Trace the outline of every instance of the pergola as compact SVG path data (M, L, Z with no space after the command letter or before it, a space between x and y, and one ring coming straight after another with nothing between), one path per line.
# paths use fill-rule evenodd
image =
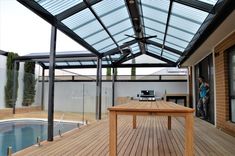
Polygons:
M125 66L124 62L139 56L145 54L163 62L161 63L149 64L147 59L145 64L135 65L131 64L127 66L144 66L148 67L155 66L167 67L172 66L180 66L207 38L234 9L234 0L170 0L104 0L69 0L65 1L51 0L16 0L40 16L52 25L51 36L51 48L48 57L49 63L45 67L45 61L43 64L45 68L49 68L49 87L48 130L48 141L53 141L53 123L54 101L54 71L55 67L59 67L64 68L74 66L65 59L69 53L64 53L64 59L60 60L60 65L54 61L59 59L56 53L56 30L58 29L91 52L92 57L96 57L96 60L85 60L93 64L89 66L97 67L97 102L96 107L97 119L101 119L101 74L102 66L115 68ZM77 67L85 67L80 64L73 65ZM77 56L70 56L71 59ZM106 61L107 64L101 63Z

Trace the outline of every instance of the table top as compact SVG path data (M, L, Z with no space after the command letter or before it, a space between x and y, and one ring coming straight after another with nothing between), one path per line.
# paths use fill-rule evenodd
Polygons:
M160 101L141 101L133 100L126 104L118 105L113 107L109 107L108 110L110 111L114 111L131 112L147 112L164 113L193 113L194 111L194 109L186 107L176 104L172 102Z

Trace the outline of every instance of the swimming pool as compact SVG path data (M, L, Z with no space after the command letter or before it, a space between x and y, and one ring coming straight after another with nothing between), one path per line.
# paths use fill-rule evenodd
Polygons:
M48 139L47 138L47 123L46 121L38 120L10 120L12 121L8 121L0 122L0 156L4 156L7 155L7 149L10 145L12 148L13 153L14 153L25 148L33 145L36 144L37 137L40 137L40 141ZM65 122L54 122L54 136L59 135L58 131L59 131L60 128L61 133L77 128L77 123Z

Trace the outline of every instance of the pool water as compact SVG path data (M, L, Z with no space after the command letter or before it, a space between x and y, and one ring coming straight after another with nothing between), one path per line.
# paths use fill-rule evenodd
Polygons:
M40 137L41 142L42 141L47 139L47 123L46 121L34 120L23 120L17 121L19 120L16 120L12 121L0 122L0 156L6 156L7 154L7 149L10 145L12 148L13 153L33 145L37 143L37 137ZM76 123L62 122L54 122L54 136L59 135L59 130L63 133L78 127Z

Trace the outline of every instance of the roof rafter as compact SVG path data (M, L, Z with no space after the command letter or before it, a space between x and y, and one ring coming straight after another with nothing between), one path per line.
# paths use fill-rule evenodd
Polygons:
M125 58L119 62L119 65L125 62L137 57L143 54L140 52L139 52L137 53Z
M115 49L112 49L104 53L103 52L103 57L108 55L112 55L116 53L119 53L119 49L117 48L113 48ZM132 40L128 42L127 42L121 46L119 47L122 49L138 42L136 40Z
M182 52L167 46L164 46L164 50L165 49L172 52L173 53L177 54L178 55L182 55ZM162 44L149 40L146 40L146 43L149 44L153 45L157 47L162 48Z
M149 52L146 52L146 55L150 56L165 62L172 65L176 65L176 63L170 60L165 58Z
M132 52L128 49L124 49L123 52L124 52L118 60L114 62L114 66L120 64L121 64L121 62Z
M32 0L16 0L32 11L54 26L60 30L64 33L66 34L75 41L93 53L99 57L101 57L101 54L94 48L85 41L74 32L66 26L60 21L59 21L50 13L36 2Z
M87 6L98 21L106 32L110 37L115 44L118 48L121 53L122 53L122 50L121 49L114 38L113 37L112 35L106 27L104 23L102 22L100 18L93 9L89 3L88 0L84 0L84 2L85 2Z
M144 37L144 35L142 27L143 22L140 17L141 17L140 15L140 11L138 6L138 2L134 0L131 1L127 0L126 1L126 5L128 10L129 16L130 16L134 31L136 37L140 38ZM139 41L138 40L139 48L143 54L144 52L145 54L146 49L145 44Z
M187 6L200 10L210 13L214 13L213 9L213 5L203 2L194 0L173 0L173 1Z
M161 55L160 56L162 57L164 46L165 48L166 37L168 29L170 18L172 10L172 7L173 1L171 0L169 6L167 18L167 20L165 28L164 37L162 46L161 51Z

